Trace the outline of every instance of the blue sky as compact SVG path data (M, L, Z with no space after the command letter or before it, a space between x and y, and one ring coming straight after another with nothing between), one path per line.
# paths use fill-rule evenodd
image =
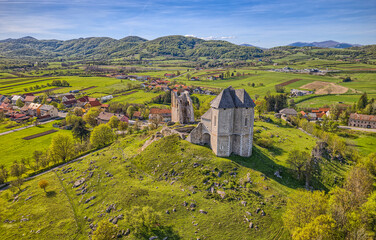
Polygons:
M41 39L59 39L64 40L82 37L103 36L119 39L126 36L134 35L150 39L168 35L190 35L206 39L222 39L238 44L247 43L263 47L270 47L289 44L298 41L313 41L334 40L342 42L365 44L376 44L376 0L295 0L291 1L261 0L207 0L180 0L176 1L168 0L126 0L122 1L106 0L0 0L0 39L32 36Z

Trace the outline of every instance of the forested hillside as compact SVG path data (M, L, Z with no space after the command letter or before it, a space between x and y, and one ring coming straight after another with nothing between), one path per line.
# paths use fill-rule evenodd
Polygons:
M135 36L126 37L118 40L106 37L98 37L82 38L63 41L61 40L38 40L32 37L25 37L18 39L8 39L0 41L0 57L7 58L25 58L30 59L37 58L45 60L52 59L81 59L85 58L106 59L137 56L143 58L151 58L161 56L167 56L194 59L202 57L213 59L228 59L245 60L263 58L272 59L276 59L296 54L304 54L308 58L315 58L336 60L339 59L354 59L368 60L376 57L375 45L346 48L347 49L330 49L311 46L301 46L303 47L289 46L277 47L269 49L262 49L251 46L237 45L226 41L218 40L212 40L208 41L198 38L175 35L162 37L149 41L145 39Z

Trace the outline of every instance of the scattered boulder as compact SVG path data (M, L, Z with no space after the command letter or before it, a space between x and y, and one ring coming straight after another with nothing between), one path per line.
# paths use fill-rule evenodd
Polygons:
M245 208L247 204L247 202L245 201L241 201L241 203Z
M85 178L82 178L80 179L75 182L74 181L73 188L74 188L78 187L83 184L86 180Z
M251 221L249 224L249 228L253 228L254 226L254 225Z
M226 193L223 191L217 190L217 192L221 197L223 200L226 196Z
M205 211L201 209L198 211L203 214L207 214L207 211Z
M258 213L262 210L259 208L258 208L256 209L256 213Z
M90 201L95 199L96 197L97 196L93 196L89 198L84 202L85 204L90 202Z

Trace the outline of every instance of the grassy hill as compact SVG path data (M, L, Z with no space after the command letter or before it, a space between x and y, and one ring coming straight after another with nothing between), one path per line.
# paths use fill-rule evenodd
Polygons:
M103 219L107 220L128 212L134 206L151 206L161 217L159 228L143 237L158 236L160 240L167 236L172 239L289 239L289 232L283 228L282 215L289 195L305 184L296 180L285 167L288 150L304 144L309 152L316 142L314 138L290 127L280 127L271 123L257 122L255 128L263 130L262 134L278 134L278 139L291 139L286 141L276 141L275 148L269 150L255 145L253 149L253 155L249 158L233 156L226 158L216 157L208 147L195 145L181 139L175 135L169 136L151 144L142 153L140 149L150 134L131 135L119 140L106 149L92 154L81 161L70 164L56 171L47 173L25 183L16 197L12 197L11 190L0 192L0 232L4 239L86 239L93 226ZM50 184L45 194L38 186L38 182L43 179L47 180ZM126 230L130 226L125 219L117 222L120 230ZM333 163L338 175L342 176L346 169L337 163ZM333 184L320 179L316 187L324 189ZM74 189L73 184L82 178L86 181L80 186ZM281 170L282 178L274 176L275 170ZM116 204L115 209L108 211L111 204ZM137 239L131 236L127 239Z

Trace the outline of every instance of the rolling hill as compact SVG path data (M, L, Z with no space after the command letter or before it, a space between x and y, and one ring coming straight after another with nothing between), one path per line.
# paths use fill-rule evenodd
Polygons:
M348 48L357 46L361 46L358 44L341 43L336 41L330 40L327 41L317 42L297 42L289 44L288 46L302 47L313 46L311 47L329 48Z

